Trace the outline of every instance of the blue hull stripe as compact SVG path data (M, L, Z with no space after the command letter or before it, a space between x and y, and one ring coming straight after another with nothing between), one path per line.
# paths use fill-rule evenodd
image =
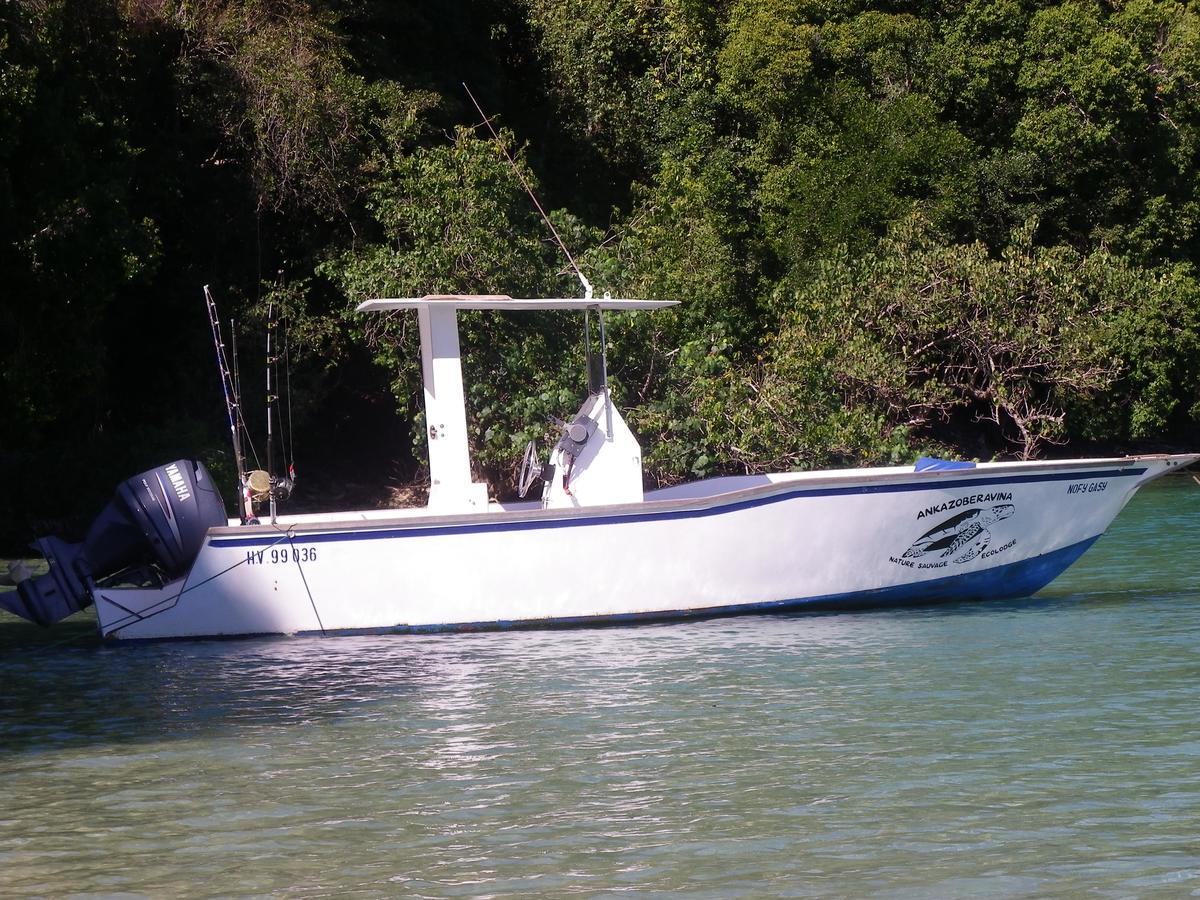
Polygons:
M636 613L520 620L501 620L449 624L405 625L371 628L334 629L325 631L326 635L424 634L629 624L643 622L711 618L758 613L871 609L954 601L998 599L1029 596L1047 585L1070 566L1097 540L1098 536L1038 557L990 569L913 584L857 592L778 601L726 605L715 607ZM300 636L321 636L321 631L303 631Z
M409 527L400 522L385 528L345 530L322 532L292 532L292 539L308 544L317 543L404 538L438 535L451 535L582 527L640 522L703 518L777 503L799 498L953 490L988 486L1140 476L1146 472L1145 467L985 478L957 479L951 482L920 483L920 479L911 482L861 485L806 489L802 488L728 504L720 504L699 508L639 513L626 513L607 516L575 516L552 519L543 518ZM267 547L278 544L285 531L274 531L246 537L214 537L209 544L217 548L240 547ZM697 503L712 498L696 498Z

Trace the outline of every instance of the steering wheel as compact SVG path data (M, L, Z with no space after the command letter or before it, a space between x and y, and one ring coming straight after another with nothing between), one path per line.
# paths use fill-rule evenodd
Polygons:
M530 440L526 446L524 452L518 482L518 495L521 499L526 496L534 482L538 480L542 472L542 467L538 459L537 449L535 440Z

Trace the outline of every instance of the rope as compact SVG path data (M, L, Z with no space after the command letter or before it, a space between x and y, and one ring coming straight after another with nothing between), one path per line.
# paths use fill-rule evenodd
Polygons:
M192 585L187 586L174 596L158 602L139 613L128 611L129 615L117 621L108 632L110 634L132 623L128 620L143 621L161 613L173 609L183 595L204 585L226 574L239 566L247 563L247 559L241 559L235 563L220 571ZM289 537L285 534L265 547L264 551L272 548ZM121 606L107 597L108 601Z
M291 549L292 557L295 562L307 595L321 631L322 636L327 635L324 627L301 564L299 553L295 551L294 544L294 527L289 526L286 535Z
M184 594L196 589L226 574L239 566L247 564L247 559L239 559L236 563L192 585L186 587L173 597L165 599L138 613L128 609L106 595L105 600L126 611L129 615L119 620L108 630L109 635L136 621L143 621L174 608ZM286 540L289 546L289 553L295 563L322 636L327 634L325 629L301 563L299 553L295 551L294 536L294 526L289 526L284 532L275 526L280 537L265 547L264 551L272 548Z

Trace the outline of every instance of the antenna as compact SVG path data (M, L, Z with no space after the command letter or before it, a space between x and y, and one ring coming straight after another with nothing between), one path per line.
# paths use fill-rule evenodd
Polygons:
M487 116L465 82L462 86L497 144L541 216L583 287L585 292L585 299L593 299L593 286L583 274L540 203L528 182L502 142Z
M520 181L584 288L586 301L593 299L593 287L582 272L522 173L505 146L468 86L463 81L462 86L514 172ZM606 336L602 309L597 305L596 310L599 329L600 359L599 389L603 391L605 403L607 441L613 441L612 408L611 394L607 385ZM585 342L588 348L587 352L590 360L590 333L588 323L589 312L585 310ZM589 393L594 386L589 366Z

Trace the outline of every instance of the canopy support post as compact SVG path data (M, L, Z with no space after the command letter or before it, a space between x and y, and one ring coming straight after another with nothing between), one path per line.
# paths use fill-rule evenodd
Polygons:
M418 311L430 473L429 508L449 512L483 512L488 509L487 484L473 482L471 476L465 405L457 324L455 308L448 304L444 306L423 306Z

